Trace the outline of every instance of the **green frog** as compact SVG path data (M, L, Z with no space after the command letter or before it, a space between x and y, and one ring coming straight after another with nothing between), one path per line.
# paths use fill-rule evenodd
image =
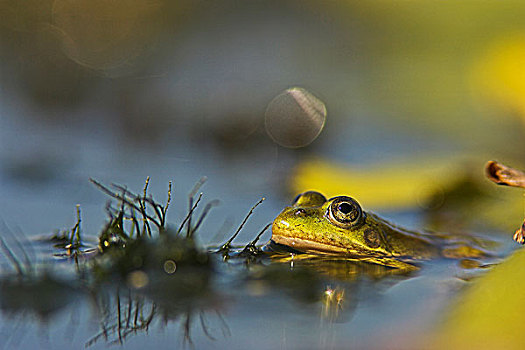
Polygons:
M481 242L472 237L425 233L412 231L396 226L372 213L364 211L356 200L347 196L339 196L328 199L321 193L313 191L309 191L298 195L291 206L284 209L273 222L271 240L274 244L286 246L300 252L318 254L327 254L347 257L351 259L370 262L386 266L400 268L406 268L409 261L430 259L439 257L456 258L480 258L491 254L476 244Z

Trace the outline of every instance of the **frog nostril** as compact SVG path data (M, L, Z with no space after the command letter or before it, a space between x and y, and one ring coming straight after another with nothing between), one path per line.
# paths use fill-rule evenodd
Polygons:
M306 210L304 209L297 209L296 211L295 209L294 215L298 216L302 216L302 215L306 214Z

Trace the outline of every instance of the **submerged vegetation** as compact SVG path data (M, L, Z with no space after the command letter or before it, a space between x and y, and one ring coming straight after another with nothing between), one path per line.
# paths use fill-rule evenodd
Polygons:
M0 281L1 307L7 313L23 316L29 311L44 319L76 297L79 292L93 299L101 319L101 331L86 342L87 347L103 339L109 343L121 343L131 335L147 330L156 319L164 324L170 321L181 321L184 331L184 339L191 343L190 330L195 313L205 335L214 338L208 331L204 314L207 309L214 309L216 296L210 284L210 277L213 272L212 255L195 244L194 235L209 211L217 201L212 201L206 205L196 220L192 220L203 195L194 196L204 181L199 182L189 197L189 212L177 230L167 226L166 216L171 199L171 182L169 185L167 199L163 206L147 193L149 181L148 177L142 193L138 195L119 185L112 185L110 189L93 179L92 183L113 199L107 205L108 221L99 235L97 246L83 241L80 207L77 206L77 221L71 229L58 232L46 240L55 247L55 256L74 262L75 269L68 274L71 278L66 280L57 278L58 273L45 264L38 268L42 271L37 272L26 252L14 235L10 235L19 250L19 258L2 238L0 244L4 255L11 263L14 273L4 273ZM37 292L41 298L32 298ZM5 226L3 232L9 232Z

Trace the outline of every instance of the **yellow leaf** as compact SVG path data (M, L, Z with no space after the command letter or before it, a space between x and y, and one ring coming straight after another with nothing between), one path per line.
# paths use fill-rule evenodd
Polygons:
M431 348L438 349L525 349L525 343L522 328L525 315L525 250L518 250L508 260L496 266L484 276L473 282L463 296L452 305L453 309L444 325L434 336Z
M355 198L366 207L388 209L395 208L414 207L425 202L430 196L449 187L465 174L465 169L449 159L420 159L395 162L364 168L357 166L339 164L317 158L304 161L297 166L291 181L291 187L294 193L299 193L309 190L316 190L330 197L346 194Z

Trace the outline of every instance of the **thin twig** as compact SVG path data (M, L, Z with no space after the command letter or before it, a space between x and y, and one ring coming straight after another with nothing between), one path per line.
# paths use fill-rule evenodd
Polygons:
M143 198L146 198L147 196L147 191L149 184L150 178L148 175L145 181L145 185L143 191Z
M194 197L202 186L207 180L207 177L203 176L194 186L188 197L189 202L188 203L188 211L189 209L190 211L193 206ZM188 219L187 232L187 236L188 238L191 234L191 215Z
M90 181L102 191L108 195L118 200L122 201L122 202L138 211L144 216L144 219L148 219L152 221L157 227L160 227L160 223L154 218L150 216L146 213L144 212L127 198L119 194L112 191L100 183L95 180L91 178L90 177Z
M131 211L131 215L130 218L132 222L132 231L130 235L131 238L133 236L133 232L135 229L137 233L136 234L137 238L140 238L141 234L140 227L137 219L135 214L135 210L132 208L129 210Z
M259 253L260 253L260 248L256 247L256 244L260 238L264 233L272 224L273 223L269 223L263 228L255 238L255 239L245 246L245 247L240 254L243 255L253 256Z
M252 208L251 208L249 212L246 216L237 230L234 234L218 251L222 251L229 250L233 241L237 236L247 221L248 219L252 214L255 208L262 203L265 199L263 196Z
M144 187L143 192L143 197L141 198L138 196L136 196L136 201L137 199L140 205L141 211L141 212L143 216L143 221L144 227L150 238L152 236L151 229L149 222L145 216L146 215L147 215L146 201L147 195L147 191L149 184L150 178L151 177L147 176ZM157 226L160 228L159 224Z
M171 202L172 188L172 181L169 181L168 185L168 189L167 200L165 205L163 209L163 223L165 223L166 214L170 203Z
M255 246L255 245L258 241L260 238L264 233L272 224L273 223L269 223L263 228L253 241L248 244L250 246Z
M158 218L162 225L163 219L163 211L162 213L163 208L161 205L154 201L151 195L150 196L149 198L144 198L145 202L146 202L152 206Z
M177 234L179 234L188 220L190 219L192 215L200 201L202 197L203 193L200 193L197 200L193 206L190 210L178 229Z
M81 213L80 206L78 203L76 206L77 217L77 221L73 229L71 235L70 244L75 245L78 247L81 245ZM73 236L74 234L76 238L76 242L74 242L74 238Z

